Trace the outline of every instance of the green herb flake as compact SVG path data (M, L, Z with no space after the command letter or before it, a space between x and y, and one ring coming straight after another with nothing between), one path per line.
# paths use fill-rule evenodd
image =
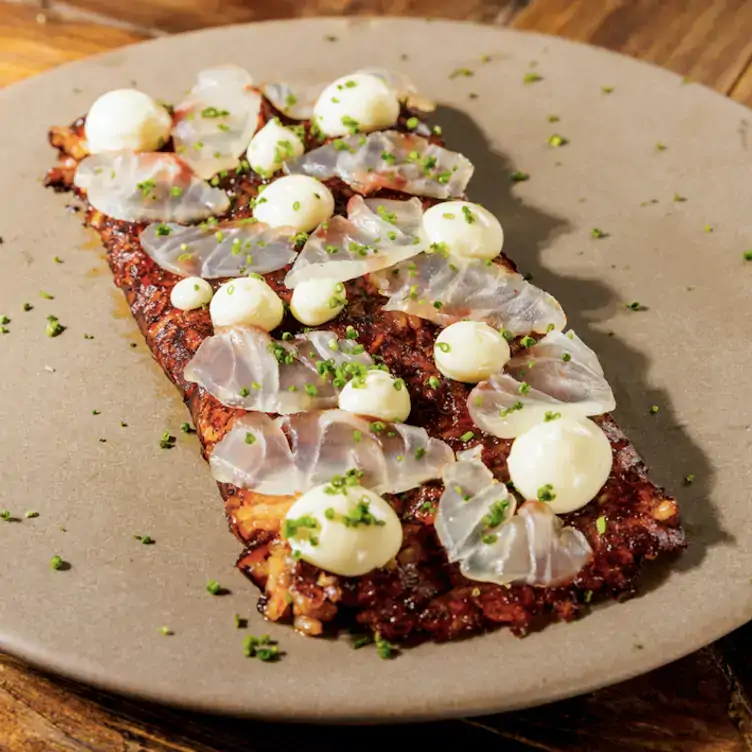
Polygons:
M170 449L174 447L176 443L176 437L171 435L169 431L165 431L159 441L159 445L161 449Z
M597 518L595 525L596 525L596 529L599 535L604 535L606 531L607 527L607 521L605 516L601 516Z
M520 341L520 345L524 348L528 348L535 345L538 342L531 336L526 334Z
M543 80L543 76L534 71L526 73L523 77L523 84L527 85L538 82Z
M66 327L61 325L57 317L51 315L47 317L47 323L45 328L45 332L48 337L57 337L65 331Z
M243 654L249 658L256 658L264 662L274 662L278 660L280 656L280 649L276 642L271 639L269 635L263 635L258 637L253 635L247 635L243 641Z
M49 300L53 300L54 296L44 291L39 291L39 296L44 299Z
M743 256L744 260L748 261L752 261L752 250L748 250L743 253Z
M419 123L419 119L416 117L411 117L406 120L405 124L408 130L414 130L418 127Z
M658 151L663 151L667 149L668 148L665 144L661 142L657 142L654 148Z
M568 139L558 134L554 134L549 137L548 142L551 147L557 148L568 144Z
M548 122L552 123L560 121L560 117L558 115L552 114L547 117Z
M64 560L58 555L51 557L50 564L53 570L61 570L64 565Z
M522 381L517 390L521 395L527 395L531 391L531 387L529 383Z
M157 224L155 228L155 232L157 236L169 236L172 232L172 230L166 223L162 222Z
M54 256L53 258L53 262L57 264L62 264L64 263L62 259L58 256Z
M40 517L39 512L31 510L25 512L24 516L26 519L30 519Z
M498 527L504 520L509 507L509 501L505 499L495 501L490 504L488 513L482 517L481 522L487 528L492 529Z
M4 520L5 521L9 521L11 518L11 514L9 510L5 509L3 509L0 513L0 519Z
M429 387L435 390L440 388L440 382L439 378L435 376L432 376L427 379L427 383Z
M523 171L517 171L513 172L510 176L510 180L513 182L524 182L529 180L529 174Z
M160 634L164 636L171 636L174 634L172 630L169 627L165 626L161 626L159 630Z
M545 484L539 488L537 492L537 496L540 501L547 502L553 501L556 497L556 493L554 492L554 488L552 484Z
M26 312L33 310L33 306L29 303L27 302L23 304L23 311Z
M501 418L507 417L511 414L516 411L522 410L525 407L521 401L516 401L511 407L505 408L500 408L499 414Z
M562 417L562 414L559 412L545 411L544 422L550 422L558 419Z
M379 657L383 660L388 660L393 658L397 655L398 651L396 647L381 637L377 633L375 641Z
M658 413L660 409L658 405L652 405L649 410L650 415L654 415Z
M207 582L206 587L207 592L214 596L218 595L222 591L222 587L216 580L212 579Z
M470 77L474 76L474 72L470 69L465 67L460 67L453 70L449 75L449 80L454 79L460 77Z
M607 95L613 93L615 87L611 86L602 86L601 89L602 93Z
M195 429L191 426L191 424L187 422L184 422L180 424L180 431L186 434L194 433Z
M603 238L608 237L608 234L601 229L597 228L593 228L591 231L591 236L595 239L599 239Z
M436 344L436 348L440 350L441 352L446 353L450 351L451 349L449 343L443 342L437 342Z
M624 304L629 310L636 311L643 310L644 306L640 302L635 300Z
M468 431L460 437L460 441L465 442L467 442L471 440L475 437L475 435L473 431Z
M694 482L695 478L696 477L694 473L688 473L684 478L684 484L686 485L690 485Z

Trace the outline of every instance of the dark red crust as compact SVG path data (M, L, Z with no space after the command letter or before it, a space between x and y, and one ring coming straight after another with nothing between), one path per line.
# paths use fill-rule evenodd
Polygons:
M564 518L588 537L595 553L593 561L567 586L545 589L522 586L503 587L466 580L447 560L433 530L433 515L442 487L438 481L389 499L404 523L404 544L393 565L359 578L339 578L290 558L288 547L278 538L279 523L291 500L265 497L225 484L219 484L231 530L246 547L237 565L264 590L258 608L271 619L293 619L296 627L309 634L321 634L325 621L348 626L360 624L393 641L448 640L505 625L524 635L541 617L568 620L576 618L585 604L603 597L622 599L634 594L641 565L661 553L679 552L686 544L675 501L649 481L644 465L610 415L598 419L614 447L613 473L596 502ZM224 407L201 389L182 381L183 368L213 328L207 311L180 312L169 305L170 290L179 278L159 268L142 250L137 238L142 225L113 221L87 206L86 223L100 233L117 286L121 288L156 361L182 393L193 417L206 459L240 411ZM430 389L425 380L437 373L431 357L437 326L414 317L382 311L383 300L364 278L346 284L351 305L334 321L325 326L342 332L349 323L357 328L369 353L382 357L393 372L407 382L414 406L409 420L458 449L482 443L484 460L502 482L508 480L506 462L511 442L484 435L473 426L466 409L467 385L442 379L440 389ZM70 190L77 160L86 154L81 148L82 120L67 128L53 128L49 140L60 152L59 164L48 173L46 184L58 190ZM248 201L257 192L257 176L230 174L220 185L236 196L232 216L249 216ZM352 191L343 184L333 180L331 186L341 212ZM265 276L287 302L291 293L281 283L286 269ZM602 515L609 521L604 536L597 535L595 521ZM294 331L300 326L288 315L280 329ZM479 436L466 444L458 437L472 429ZM266 104L261 118L275 114ZM503 256L500 262L514 268L511 261ZM413 113L404 112L400 124Z

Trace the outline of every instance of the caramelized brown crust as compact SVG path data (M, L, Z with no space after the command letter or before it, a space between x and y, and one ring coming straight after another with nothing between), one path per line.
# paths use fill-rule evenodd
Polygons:
M292 502L292 497L266 497L226 484L219 484L230 528L246 548L236 564L264 591L258 607L271 620L292 620L296 628L310 635L321 634L327 621L350 627L358 624L392 641L447 640L506 625L522 636L539 618L573 620L587 602L600 598L622 599L633 595L642 564L664 552L677 552L686 545L676 502L649 481L644 464L609 415L598 419L615 450L612 474L597 500L563 519L586 534L595 554L592 562L567 586L546 589L527 586L504 587L466 580L447 560L433 528L433 518L442 487L438 481L388 499L403 521L404 541L397 558L386 567L359 578L340 578L293 559L279 535L281 521ZM348 324L360 331L359 341L408 384L413 407L409 421L460 450L481 443L484 461L500 481L508 481L506 461L512 443L482 433L472 424L465 403L471 386L444 379L436 390L426 380L437 373L432 356L437 327L427 321L382 309L383 300L364 277L346 284L350 304L339 317L325 326L343 335ZM116 284L123 292L154 357L183 395L193 417L206 459L241 411L223 406L203 390L182 380L183 369L204 339L213 333L208 310L178 311L170 305L170 291L179 278L156 265L142 250L137 237L144 225L115 221L87 206L86 221L102 238ZM58 165L49 171L46 184L58 190L70 190L77 161L86 155L81 145L83 120L67 128L52 128L49 142L60 151ZM234 198L231 216L249 216L248 204L260 182L256 175L230 173L219 182ZM286 269L265 276L287 303L292 292L282 285ZM352 192L344 183L329 182L341 212ZM289 314L279 329L293 332L301 327ZM595 521L603 515L608 521L606 533L598 535ZM477 437L466 443L459 438L471 429ZM261 118L276 114L266 103ZM500 262L514 269L513 262L502 256ZM414 113L403 112L400 126Z

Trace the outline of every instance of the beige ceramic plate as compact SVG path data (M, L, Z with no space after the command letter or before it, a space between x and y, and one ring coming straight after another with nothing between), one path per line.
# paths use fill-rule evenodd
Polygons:
M0 339L3 387L0 393L0 506L20 517L30 508L39 518L0 524L0 646L53 671L114 690L195 708L272 718L348 721L429 718L517 708L572 695L646 671L706 644L752 617L752 512L750 508L752 420L752 266L741 254L752 246L749 111L675 75L602 51L540 36L438 21L322 19L235 27L160 39L55 70L1 93L0 137L5 147L0 193L0 313L13 319ZM617 418L653 469L654 479L679 496L692 547L672 568L656 565L645 578L641 596L625 604L602 606L578 623L555 625L519 641L506 631L449 645L426 645L385 663L371 648L354 652L346 641L307 640L286 627L265 624L255 612L256 589L231 567L239 548L227 530L217 492L195 441L177 430L186 416L179 398L150 357L110 277L97 244L67 207L68 198L43 190L40 179L54 158L45 141L48 125L73 121L104 90L135 84L169 101L190 85L199 68L222 62L240 63L262 79L330 79L367 64L404 69L425 94L443 102L437 115L450 147L463 151L476 165L470 196L492 209L505 225L508 252L565 306L572 325L600 355L618 398ZM250 616L252 632L269 631L287 653L277 665L244 659L235 613ZM52 340L43 331L50 313L69 329ZM213 598L204 589L211 577L231 589L231 595ZM157 442L166 429L180 437L176 449L161 451ZM52 571L49 561L56 553L72 564L68 571ZM531 173L529 182L513 184L508 177L516 168ZM524 86L523 77L534 66L544 80ZM563 148L548 147L553 132L569 139ZM637 299L649 309L632 313L623 302ZM142 546L133 534L149 534L157 545ZM595 226L609 235L596 241L590 234ZM176 632L171 638L158 633L163 624ZM458 68L470 69L472 76L450 76ZM684 488L681 480L691 472L696 481Z

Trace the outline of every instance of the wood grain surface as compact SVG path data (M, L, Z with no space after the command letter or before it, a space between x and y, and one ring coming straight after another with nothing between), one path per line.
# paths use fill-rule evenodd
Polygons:
M229 23L310 15L421 15L472 20L553 34L609 48L671 69L752 106L752 2L748 0L412 0L72 0L39 2L0 3L0 85L5 85L69 61L157 35ZM747 648L752 632L748 625L712 646L640 678L578 698L527 711L470 720L369 729L368 744L442 749L457 742L470 749L482 744L491 749L560 752L752 752L752 716L749 699L752 688L752 665ZM281 726L198 715L104 694L57 678L48 677L0 653L0 751L5 752L267 752L304 747L312 752L363 745L363 729Z

